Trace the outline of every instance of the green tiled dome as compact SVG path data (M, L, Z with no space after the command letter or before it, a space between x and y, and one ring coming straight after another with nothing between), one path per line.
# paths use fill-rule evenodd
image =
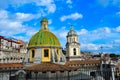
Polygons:
M54 34L49 31L43 30L41 30L34 35L32 37L29 42L28 47L37 46L56 46L60 47L60 43L58 39Z

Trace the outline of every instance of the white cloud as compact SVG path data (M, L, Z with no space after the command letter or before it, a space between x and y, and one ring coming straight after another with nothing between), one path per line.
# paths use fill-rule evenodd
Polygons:
M89 32L85 29L82 29L76 33L79 35L87 34Z
M72 4L72 1L70 0L66 0L67 5L68 4Z
M64 38L65 39L67 35L68 32L64 31L66 32L61 32L63 33L59 34L61 38Z
M115 48L116 50L120 44L119 38L120 40L119 34L117 34L112 31L110 31L114 28L104 27L103 28L99 28L95 30L90 31L85 29L76 30L76 33L77 31L79 35L80 33L79 40L79 41L81 45L81 50L85 51L96 52L101 52L100 46L101 47L102 45L103 49L103 52L114 52L114 51L116 52ZM54 32L59 39L61 43L62 41L62 47L65 46L67 38L66 37L67 34L69 30L66 29L66 26L64 26L58 30L51 30L51 32Z
M89 42L98 40L102 39L106 39L111 36L111 29L107 27L102 27L104 28L99 28L91 31L83 30L83 32L80 32L80 36L82 37L81 40L83 41L84 39L84 42ZM82 33L83 33L83 34L82 35Z
M25 36L26 34L26 37L33 35L32 32L33 34L36 30L33 28L29 26L25 25L23 25L23 20L27 19L25 20L29 21L30 20L29 17L32 17L31 14L17 13L11 15L11 14L8 13L10 12L3 10L5 11L1 10L0 12L2 12L0 14L2 14L6 16L6 18L4 19L0 19L0 35L7 36L15 36L13 35L24 33Z
M24 32L24 30L25 30L23 26L20 22L7 20L0 20L0 25L1 25L0 29L2 30L1 33L2 35L9 35L7 36L12 35ZM6 33L7 33L8 34L6 34Z
M73 4L72 0L66 0L66 3L67 5L70 9L73 8L72 2Z
M67 31L65 26L62 27L58 30L53 32L55 32L55 34L57 34L60 38L65 39L66 39L66 38L68 31L68 29Z
M48 24L52 24L52 19L49 19L48 22Z
M97 52L98 53L102 51L102 52L107 53L105 52L110 52L110 48L111 50L113 47L113 45L111 44L97 44L90 43L86 44L81 44L81 48L84 52L84 49L86 51L90 51ZM103 48L101 50L101 45Z
M100 5L104 7L106 7L110 5L120 7L120 0L96 0L96 2Z
M68 19L75 20L84 18L83 17L83 15L79 13L75 12L77 13L74 13L69 15L65 15L60 18L61 21L64 21Z
M99 48L99 46L95 44L90 43L88 44L81 44L82 49L91 50L98 50Z
M54 13L56 9L56 4L55 6L54 0L43 0L39 1L35 1L35 3L39 6L45 6L46 7L46 11L48 11L48 13ZM33 1L34 1L35 0L33 0Z
M55 4L51 4L47 6L48 13L54 13L56 9L56 5Z
M106 27L104 29L105 33L111 33L111 32L110 28Z
M0 10L0 19L4 19L8 18L8 14L7 11L3 10Z
M13 13L11 15L11 13L5 10L0 10L0 19L4 20L2 19L6 20L4 19L9 20L7 19L15 21L21 21L19 22L24 21L29 21L30 20L39 18L41 15L42 14L33 14L35 15L31 14L27 13L28 14L24 13L19 13L21 12Z
M66 35L67 37L68 30L66 30L66 26L61 27L60 29L56 30L52 27L49 27L50 31L54 33L58 38L62 40L66 40Z
M36 30L31 27L27 27L25 32L26 34L26 36L31 36L35 34L38 30Z
M21 20L30 20L36 17L32 14L30 14L20 13L19 12L14 15L16 15L16 19Z
M109 34L110 32L111 34L111 29L107 27L103 27L105 28L99 28L93 31L93 34L102 35L100 34L104 35L104 36Z
M25 5L26 4L31 3L32 6L32 4L36 4L36 6L40 7L40 9L44 10L46 12L50 13L54 13L56 9L56 4L55 6L54 0L28 0L30 1L26 0L2 0L4 1L0 1L0 7L1 9L5 9L9 7L9 5L10 5L15 8L17 8L21 6L21 5ZM41 8L42 5L44 8Z
M119 26L115 28L116 33L117 32L120 32L120 26Z
M115 14L120 17L120 11Z
M25 42L29 42L30 37L20 36L10 36L12 37L19 40L23 40Z
M120 45L120 40L114 40L114 44L116 44Z

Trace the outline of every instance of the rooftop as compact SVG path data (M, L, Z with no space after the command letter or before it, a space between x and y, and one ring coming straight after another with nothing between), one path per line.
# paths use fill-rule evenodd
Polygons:
M23 64L21 63L1 63L0 66L0 68L23 68Z
M37 71L64 71L75 70L79 68L75 67L74 68L72 67L66 66L68 65L63 65L51 63L44 63L40 64L36 64L25 68L28 70Z

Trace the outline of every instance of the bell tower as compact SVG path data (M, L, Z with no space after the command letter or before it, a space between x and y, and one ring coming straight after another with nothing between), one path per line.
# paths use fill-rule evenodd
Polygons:
M72 25L70 29L70 30L67 35L66 38L67 38L66 49L66 57L68 61L79 60L81 60L81 58L80 55L81 57L80 52L80 43L78 41L78 36L76 32L73 27Z

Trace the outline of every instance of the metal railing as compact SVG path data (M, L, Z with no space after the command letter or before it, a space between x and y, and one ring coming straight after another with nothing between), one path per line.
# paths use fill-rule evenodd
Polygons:
M10 71L6 71L8 70L4 71L0 71L0 80L120 80L120 71L118 70L116 70L112 71L111 69L103 69L102 73L101 70L97 69L91 69L87 68L89 69L81 69L74 71L63 71L49 72L51 71L47 72L37 72L31 71L33 72L26 71L26 74L22 74L22 73L15 75L17 74L13 74L16 72Z
M50 73L55 75L53 76L52 77L46 74L44 75L36 75L33 77L28 77L28 79L26 80L120 80L120 74L119 76L120 72L120 71L113 71L113 72L109 70L104 70L102 75L100 70L92 70L94 71L90 70L76 70L78 71L73 72L75 71L68 72L64 73L66 72L62 72L63 75L55 73ZM114 77L115 77L114 79L112 73L114 73Z

